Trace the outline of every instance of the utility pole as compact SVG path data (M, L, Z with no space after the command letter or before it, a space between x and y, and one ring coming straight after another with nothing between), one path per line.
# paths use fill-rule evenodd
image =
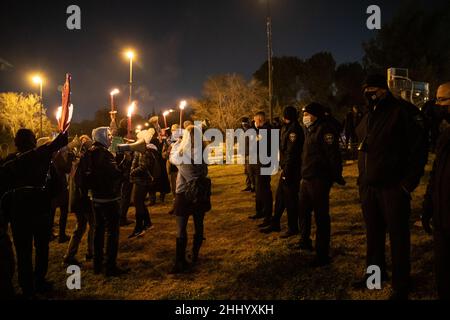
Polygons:
M273 100L273 74L272 76L273 70L272 59L273 55L272 48L272 21L270 9L270 0L266 0L267 2L267 43L268 66L268 78L269 100L269 113L270 123L274 122L273 121L273 110L272 106Z

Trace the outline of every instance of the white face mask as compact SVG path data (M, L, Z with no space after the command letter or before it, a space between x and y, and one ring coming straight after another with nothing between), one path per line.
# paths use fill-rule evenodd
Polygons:
M303 123L307 129L308 128L313 124L313 123L311 119L311 116L304 116L303 119Z

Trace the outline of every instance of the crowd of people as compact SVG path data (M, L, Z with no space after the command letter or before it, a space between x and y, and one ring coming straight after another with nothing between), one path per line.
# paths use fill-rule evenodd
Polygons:
M120 227L132 224L128 217L129 208L132 203L135 208L135 228L128 238L140 237L153 226L146 201L155 202L158 191L162 202L171 190L174 196L173 208L170 213L176 217L176 239L175 262L170 273L182 273L196 264L204 238L203 221L205 215L211 208L210 198L211 185L206 164L195 164L191 161L178 161L189 154L203 154L203 146L197 147L194 143L194 133L202 135L202 130L194 127L190 121L185 121L183 132L175 125L169 130L160 129L157 116L149 119L149 128L138 133L133 141L128 131L126 119L119 122L117 126L113 115L110 127L100 127L93 130L91 137L84 135L69 142L68 133L61 133L54 139L37 139L30 129L20 129L15 136L16 152L2 158L1 174L0 269L0 293L3 299L14 297L12 281L16 260L19 286L22 292L22 297L28 299L52 290L52 283L46 280L49 254L49 244L52 239L58 238L59 243L69 242L63 261L64 266L82 265L77 255L83 236L88 231L86 261L92 261L94 274L103 274L107 277L117 277L129 271L117 266ZM186 248L188 240L187 225L191 214L194 220L195 230L190 264L186 259ZM71 237L66 236L67 212L75 213L76 226ZM56 208L60 208L59 235L52 234ZM13 241L9 237L9 225ZM120 142L114 147L113 140ZM33 245L35 261L33 266Z
M246 186L243 191L255 193L255 213L248 218L257 221L262 234L282 232L281 217L287 210L287 227L281 238L299 237L298 249L316 252L312 267L323 267L332 263L331 242L330 194L333 184L346 185L343 175L342 145L356 149L359 169L358 186L367 239L366 265L380 267L382 281L389 281L385 256L386 236L388 232L391 250L393 299L407 299L411 285L410 268L410 234L411 194L419 184L427 162L430 144L435 145L436 157L424 202L422 220L425 231L434 235L435 274L439 298L450 299L450 277L447 273L450 267L450 210L448 193L450 177L450 82L440 86L433 104L433 121L440 121L434 143L430 141L430 118L413 105L394 96L389 90L386 77L374 74L368 77L363 88L368 103L367 112L363 114L356 106L352 108L343 124L339 123L325 106L315 102L306 105L300 112L293 106L285 107L279 124L270 123L262 111L255 114L252 122L249 117L242 118L242 129L255 131L257 162L250 163L250 147L246 146L245 163ZM149 119L149 128L131 137L125 118L119 122L112 116L111 125L94 129L91 136L84 135L69 142L67 133L61 133L54 139L36 139L31 129L20 129L15 136L16 152L8 154L7 146L2 145L0 239L0 292L3 297L12 297L14 293L12 281L16 260L19 285L25 298L33 298L35 294L52 290L52 284L46 280L50 240L57 237L60 243L70 242L62 262L66 265L82 265L77 256L83 236L87 231L87 246L86 261L92 261L94 273L114 277L129 272L117 266L120 227L135 224L129 239L143 236L153 226L147 200L154 205L158 192L163 202L167 193L172 193L174 201L170 212L176 221L175 262L171 273L184 272L197 262L204 237L204 217L211 208L211 181L202 155L207 143L203 137L204 129L186 121L181 129L178 125L162 129L156 116ZM271 186L271 176L262 172L269 166L260 159L262 147L271 156L271 133L274 128L280 129L279 152L280 177L274 201ZM186 259L188 238L187 227L190 215L194 222L191 262ZM70 238L65 234L68 212L75 213L77 224ZM56 208L60 210L58 235L52 234ZM367 288L368 274L352 285L356 288ZM130 205L135 206L135 222L127 219ZM311 236L313 214L316 226L315 244ZM264 145L260 135L261 130L266 130L267 138ZM203 144L193 143L199 136ZM346 140L342 143L342 132ZM35 259L33 267L33 246Z

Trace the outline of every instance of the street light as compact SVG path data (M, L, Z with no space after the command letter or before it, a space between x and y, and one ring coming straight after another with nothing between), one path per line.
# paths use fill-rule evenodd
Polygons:
M43 78L39 75L34 75L32 78L32 82L37 85L39 85L39 89L40 107L40 137L44 136L43 135Z
M183 111L185 108L187 104L188 103L184 100L182 100L179 105L180 113L180 128L182 128L182 117Z
M134 51L130 50L129 50L125 52L125 56L129 59L130 68L129 77L129 99L128 103L131 104L132 96L132 91L133 73L133 60L135 56L135 55Z

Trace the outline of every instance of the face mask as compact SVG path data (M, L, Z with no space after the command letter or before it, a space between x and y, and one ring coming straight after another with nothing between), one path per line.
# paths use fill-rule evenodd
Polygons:
M310 116L304 116L303 119L303 123L307 129L308 128L313 124L313 123Z

